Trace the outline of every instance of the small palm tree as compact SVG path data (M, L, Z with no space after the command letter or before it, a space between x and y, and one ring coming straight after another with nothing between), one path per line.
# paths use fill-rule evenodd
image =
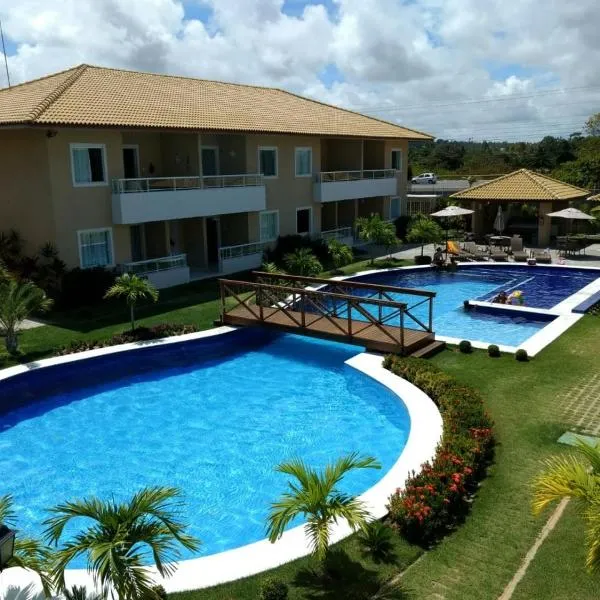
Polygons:
M591 570L597 569L600 565L600 443L594 446L579 441L576 448L577 454L564 455L553 457L545 461L545 470L534 480L533 512L538 515L546 506L555 501L565 498L572 498L578 501L587 525L587 541L588 549L586 561L586 566Z
M320 560L324 560L328 552L330 536L330 527L340 519L345 519L354 530L365 526L369 514L362 502L355 497L340 491L337 487L343 478L352 470L367 468L382 468L374 457L361 457L356 453L352 453L326 466L321 473L309 467L299 458L277 465L276 471L290 475L295 478L297 482L289 482L289 489L278 502L273 503L267 522L268 539L273 543L279 539L290 522L300 514L307 518L307 532L313 553Z
M50 597L52 593L52 580L49 574L50 566L50 558L51 554L50 549L45 546L38 540L31 538L24 538L16 535L14 546L14 551L13 555L4 568L18 567L36 572L40 577L45 597ZM10 495L0 496L0 525L13 527L15 523L15 513L13 509L13 501Z
M48 298L43 290L31 282L17 281L11 278L0 279L0 333L3 332L7 351L11 354L16 354L18 349L18 338L17 333L19 325L33 313L38 312L44 312L50 309L52 305L52 300Z
M157 290L147 279L143 279L134 274L124 273L116 279L114 284L107 291L103 298L124 297L130 310L131 331L135 331L135 306L139 301L148 299L154 302L158 301L159 294Z
M406 239L411 242L416 242L421 244L421 257L424 253L424 245L438 242L443 239L443 230L434 220L424 216L420 216L413 220L410 224Z
M401 240L397 238L394 224L383 220L380 215L375 213L368 217L361 217L356 219L355 224L357 232L359 238L366 242L371 243L385 247L388 254L390 254L391 249L401 243ZM371 258L371 264L374 264L374 255Z
M175 501L181 494L176 488L157 487L142 489L127 502L104 501L94 498L65 503L50 510L53 516L47 519L45 535L50 543L58 545L66 526L74 519L81 517L93 521L55 552L52 573L59 589L65 589L64 570L72 560L79 556L87 557L88 569L93 575L95 584L104 590L111 589L120 600L138 600L143 597L154 597L153 582L145 563L151 558L162 578L170 576L176 568L174 561L180 557L179 545L195 552L201 542L185 533L185 525L176 519L175 511L182 505Z
M291 274L310 277L318 275L323 269L321 262L319 261L310 248L297 248L294 252L285 254L283 258L285 264L288 270Z
M336 239L333 239L328 242L328 251L335 268L337 269L352 262L353 258L352 248Z

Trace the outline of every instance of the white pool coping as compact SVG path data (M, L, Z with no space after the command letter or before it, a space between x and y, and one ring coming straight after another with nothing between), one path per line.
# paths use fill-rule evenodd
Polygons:
M463 269L467 270L471 266L479 266L490 268L514 267L528 269L543 268L594 271L598 273L598 278L550 309L521 306L503 305L479 301L469 301L472 306L492 306L499 310L527 312L533 314L552 315L556 318L518 346L513 346L497 344L501 352L514 353L520 349L525 349L530 357L534 357L582 318L583 314L571 312L575 307L600 292L600 271L599 267L550 264L529 265L525 263L512 263L488 261L475 261L467 263L456 263L457 270ZM435 268L430 265L395 267L380 269L374 269L358 272L348 276L339 276L331 278L338 281L351 280L357 277L387 272L407 270L411 271ZM480 340L439 335L436 332L436 340L443 341L452 345L458 345L463 339L468 339L473 347L479 349L486 349L495 342L485 342ZM434 324L435 322L435 307L434 309Z
M432 459L443 432L442 418L435 404L426 394L409 382L395 375L383 367L382 356L368 353L361 353L345 361L347 365L370 377L392 391L405 406L410 417L410 429L405 447L395 464L376 484L360 496L374 518L383 518L387 513L386 505L391 494L399 487L403 486L408 476L414 471L419 472L423 463ZM170 578L162 579L154 567L149 567L150 575L170 593L208 587L260 573L309 554L311 550L307 543L304 524L286 531L278 542L272 544L266 539L217 554L179 561L176 573ZM135 343L92 350L70 355L41 360L37 362L13 367L0 371L0 380L33 370L146 347L159 346L225 334L237 330L231 327L220 327L211 330L141 343ZM2 585L6 588L13 587L27 590L30 598L41 597L41 587L38 576L32 572L18 568L10 568L2 573ZM85 569L68 569L64 575L67 586L82 585L91 590L95 587L91 574ZM331 540L334 544L353 532L345 521L332 526Z

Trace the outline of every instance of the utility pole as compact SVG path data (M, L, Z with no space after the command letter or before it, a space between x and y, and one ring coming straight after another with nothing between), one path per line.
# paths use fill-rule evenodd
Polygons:
M8 85L9 89L11 86L10 77L9 73L7 57L6 53L5 42L4 38L2 24L0 19L0 36L2 45L2 49L4 57L6 73Z

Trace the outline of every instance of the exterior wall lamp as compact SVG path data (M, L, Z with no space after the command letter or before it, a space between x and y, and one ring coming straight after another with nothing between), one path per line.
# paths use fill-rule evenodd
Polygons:
M8 563L14 555L14 548L16 532L10 529L4 524L0 524L0 572L6 567Z

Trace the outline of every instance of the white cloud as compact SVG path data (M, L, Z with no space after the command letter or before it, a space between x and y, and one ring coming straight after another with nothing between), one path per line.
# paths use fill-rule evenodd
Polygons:
M0 0L0 10L6 35L16 46L16 53L8 53L12 79L22 81L83 62L136 69L279 86L390 119L446 137L533 138L547 134L565 134L580 127L587 114L600 110L600 37L597 33L600 5L596 0L579 0L576 4L553 0L487 0L335 0L336 12L316 3L308 4L299 16L283 14L284 0L186 0L185 6L179 0L19 0ZM325 86L318 75L329 65L335 65L344 80ZM211 17L207 23L193 18L195 8L210 9ZM548 89L564 88L564 93L539 95Z

